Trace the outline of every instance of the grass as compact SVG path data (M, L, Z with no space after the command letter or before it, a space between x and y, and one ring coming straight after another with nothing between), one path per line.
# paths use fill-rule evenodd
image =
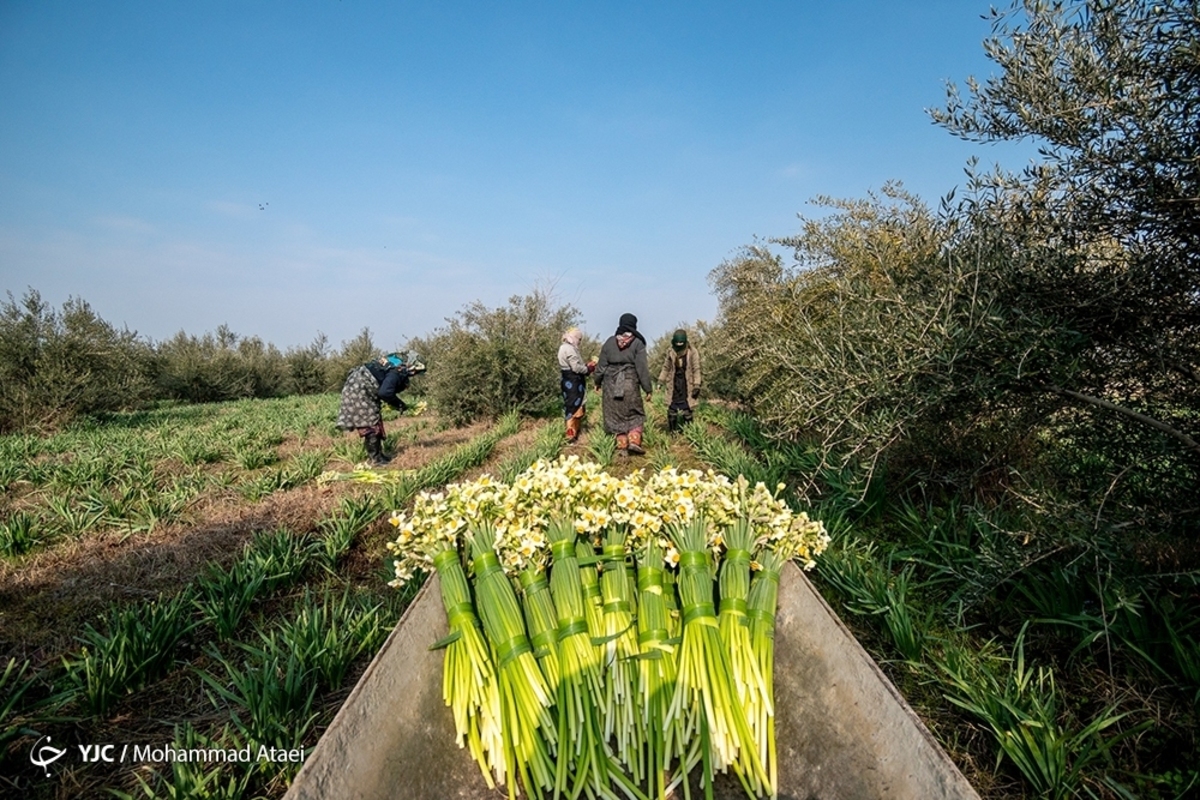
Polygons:
M1166 576L1138 586L1099 567L1118 555L1091 532L1072 533L1067 525L1055 538L1039 534L1029 518L1010 508L974 506L952 499L917 502L886 494L884 473L865 487L851 473L825 470L798 444L776 445L746 416L708 407L684 434L698 455L723 472L790 484L789 499L825 521L835 541L818 563L816 586L841 613L985 797L1176 798L1200 786L1198 728L1200 705L1200 622L1197 572Z
M309 748L409 598L387 588L384 511L402 507L416 494L483 467L507 477L562 448L560 421L547 422L518 448L497 446L521 427L514 417L460 431L433 415L389 421L389 444L398 455L378 487L347 481L316 485L316 475L361 461L361 442L332 430L336 396L162 409L87 423L52 437L0 436L0 623L8 651L0 655L0 744L12 748L2 789L37 798L55 796L23 756L37 738L209 743L236 748L263 736ZM1200 785L1197 709L1200 702L1200 584L1190 572L1137 586L1099 569L1099 546L1082 538L1039 539L1013 509L888 496L885 477L865 487L850 473L824 470L801 445L775 446L751 418L706 405L683 435L666 435L660 406L650 404L646 455L621 467L695 466L697 457L722 471L789 483L789 499L824 520L835 539L814 580L986 797L1183 797ZM63 774L78 795L133 797L279 797L294 767L178 764L158 769L78 764ZM604 464L613 461L614 439L590 425L577 451ZM246 467L237 452L273 454L271 463Z
M202 797L208 800L238 800L247 795L252 775L249 770L230 770L222 763L176 761L171 763L169 774L151 768L148 775L135 774L136 788L132 793L109 788L110 793L120 800L133 800L144 797L153 800L189 800ZM218 736L207 736L187 722L174 728L173 743L175 750L208 749L238 750L245 745L227 725Z
M1034 667L1025 660L1026 625L1017 636L1011 658L994 657L987 648L977 652L948 646L943 657L934 662L948 684L947 700L986 724L999 748L997 763L1006 759L1014 765L1038 796L1059 799L1079 795L1094 767L1100 767L1098 785L1126 798L1134 795L1103 773L1113 747L1147 727L1149 722L1104 737L1100 734L1118 724L1128 713L1118 713L1116 704L1103 708L1081 726L1068 726L1062 707L1067 700L1057 686L1053 669L1043 665Z
M160 598L147 604L114 608L106 616L101 626L103 630L87 625L81 637L85 645L76 656L64 660L67 683L73 687L83 708L93 716L105 717L120 696L140 689L163 674L173 664L176 648L197 624L191 615L192 595L189 590L168 598Z
M163 742L196 743L239 748L255 740L273 747L310 747L412 596L389 588L383 545L389 532L383 510L488 462L499 442L519 430L516 417L463 429L442 425L434 414L388 422L402 448L391 471L402 479L379 488L353 483L315 484L346 443L360 449L358 439L331 430L337 396L206 406L199 415L191 406L113 417L50 437L0 437L0 477L4 477L0 530L0 641L6 642L0 677L0 742L14 754L0 783L0 793L47 799L68 784L75 795L127 797L280 797L298 764L176 764L154 769L126 764L59 764L59 781L45 782L22 755L43 734L57 741ZM235 454L273 451L273 463L247 469ZM549 454L558 444L545 432L521 458Z

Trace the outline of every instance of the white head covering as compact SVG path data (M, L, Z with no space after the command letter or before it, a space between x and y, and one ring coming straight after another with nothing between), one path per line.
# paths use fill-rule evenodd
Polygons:
M562 336L562 341L571 345L577 348L581 344L583 333L578 327L571 327L564 332Z

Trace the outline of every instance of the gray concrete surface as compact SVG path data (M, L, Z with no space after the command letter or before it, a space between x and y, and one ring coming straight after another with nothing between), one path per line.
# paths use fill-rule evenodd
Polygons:
M901 696L799 570L789 565L780 586L776 639L776 719L780 796L784 800L930 800L979 797ZM455 747L451 714L441 701L441 652L430 652L427 646L445 635L446 624L436 583L430 581L413 602L306 761L284 800L371 800L505 797L502 789L489 791L469 753ZM745 797L735 779L719 776L717 798Z

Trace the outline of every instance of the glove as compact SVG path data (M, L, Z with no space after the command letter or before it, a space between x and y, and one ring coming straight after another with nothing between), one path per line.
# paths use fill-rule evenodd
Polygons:
M697 386L691 389L690 395L692 400L698 399L700 392L700 387Z

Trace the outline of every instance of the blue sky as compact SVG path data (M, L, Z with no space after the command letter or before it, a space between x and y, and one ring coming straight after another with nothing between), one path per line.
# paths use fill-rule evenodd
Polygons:
M84 298L103 318L153 339L210 331L222 324L287 348L324 333L335 346L368 326L382 348L431 331L472 300L494 306L541 284L581 310L589 333L607 336L623 311L636 313L649 336L717 312L706 275L744 244L798 231L797 213L821 213L807 202L818 195L861 197L893 178L932 203L962 180L970 156L1018 169L1029 150L968 145L931 124L924 109L942 104L945 81L992 73L982 49L988 4L969 0L786 2L427 3L336 0L78 3L55 0L0 0L0 289L19 297L31 286L57 307L70 295Z

